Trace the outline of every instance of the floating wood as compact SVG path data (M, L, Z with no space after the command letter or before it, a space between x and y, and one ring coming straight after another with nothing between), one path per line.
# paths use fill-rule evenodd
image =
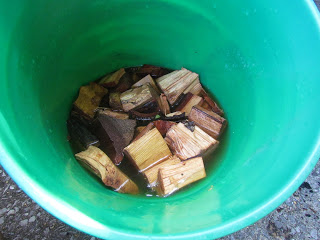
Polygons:
M113 144L113 146L116 152L116 155L114 159L112 159L115 164L120 164L123 158L123 149L127 146L128 146L132 139L134 134L134 130L136 125L136 121L131 119L119 119L112 117L108 116L107 114L103 114L101 111L98 115L98 119L100 122L105 132L109 137Z
M159 169L158 178L159 185L158 189L158 193L161 195L167 196L180 189L194 182L206 177L206 174L202 157L196 157L183 162L168 166L162 167Z
M171 113L169 104L167 100L167 96L166 98L165 94L160 94L159 101L159 105L161 112L165 115L169 114L170 113Z
M111 92L109 95L109 105L112 109L117 110L122 110L123 108L122 109L122 104L120 98L121 93L119 92Z
M158 130L163 137L165 136L167 132L172 126L176 124L176 123L171 121L157 120L158 121L154 121L153 124Z
M127 156L137 168L141 172L146 170L154 165L159 163L170 157L172 155L166 143L162 137L159 131L155 128L144 134L141 138L133 142L128 146L124 150L124 152Z
M191 122L192 121L199 127L208 134L214 138L219 138L219 137L223 131L227 123L226 119L225 119L216 113L212 111L207 110L199 106L194 106L191 111L188 118Z
M111 187L116 191L121 193L125 193L138 194L139 192L138 186L126 175L122 171L117 168L106 154L98 148L91 145L87 150L76 154L75 157L79 161L100 178L105 185Z
M88 148L90 146L98 146L101 144L100 143L97 137L92 134L87 128L86 126L82 124L79 120L77 120L74 118L69 118L67 122L68 131L73 142L77 144L78 147L83 150Z
M169 130L166 135L165 140L174 154L176 154L180 159L185 160L199 155L210 149L210 150L214 150L217 146L219 142L213 138L196 126L195 127L193 132L188 129L183 123L178 123L177 125L173 125Z
M146 84L141 86L133 89L131 89L125 92L120 95L120 98L124 111L128 112L129 111L140 107L149 102L152 102L157 101L157 94L153 88L151 87L149 83Z
M169 166L174 165L181 162L181 160L176 156L172 156L166 160L154 166L143 172L144 175L148 183L149 187L154 187L157 185L158 175L159 169L162 168Z
M199 95L204 99L204 101L202 107L208 110L212 110L213 111L221 116L225 115L224 114L224 111L220 108L216 102L212 100L203 88Z
M122 76L126 73L124 68L122 68L117 71L113 73L109 74L102 78L99 82L99 84L107 88L114 87L116 87L118 84Z
M136 88L146 84L149 83L151 87L155 88L153 89L155 90L160 94L159 90L155 83L153 79L150 75L148 75L146 76L134 84L133 83L132 88Z
M176 109L176 111L185 112L186 116L188 116L193 106L200 104L202 104L203 100L202 97L195 95L189 92L189 93L186 94L180 104Z
M91 83L88 85L80 87L79 95L75 102L74 101L74 106L80 110L86 115L90 118L93 118L95 114L95 109L100 106L99 105L102 99L108 92L108 90L101 86L95 83Z
M182 69L182 70L175 71L161 77L156 80L157 84L167 97L168 101L172 105L177 101L181 94L183 94L186 89L195 82L199 81L199 77L198 74L192 72L186 69Z
M145 64L143 66L139 68L136 72L137 75L141 77L144 77L148 75L151 75L151 77L156 78L158 78L164 75L169 73L169 70L168 70L164 68L151 65Z

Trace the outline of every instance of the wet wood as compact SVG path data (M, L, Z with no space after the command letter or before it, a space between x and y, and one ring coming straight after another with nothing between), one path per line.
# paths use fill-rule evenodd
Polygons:
M74 103L75 107L80 110L91 119L94 117L95 113L95 109L99 106L102 99L108 92L108 90L101 86L95 83L90 83L89 85L83 86L80 89L78 97Z
M109 105L112 109L117 110L121 110L123 109L122 104L120 98L121 93L119 92L111 92L109 95Z
M122 76L126 73L124 68L122 68L117 71L113 73L109 74L108 74L99 81L99 84L106 88L115 87L117 86Z
M149 83L146 84L141 86L133 89L131 89L125 92L120 95L120 98L124 111L129 112L127 111L133 110L140 107L149 102L153 102L156 101L157 103L157 95L155 91L150 85Z
M157 84L159 87L167 97L168 100L171 105L173 105L190 85L192 85L195 81L199 81L199 77L198 74L192 72L186 69L182 69L182 70L175 71L161 77L156 80Z
M170 71L164 68L147 64L144 64L143 66L139 68L136 72L137 75L141 77L145 77L145 76L149 75L154 78L158 78L164 75L169 73Z
M120 164L123 158L123 149L130 144L131 141L133 137L135 128L136 126L136 121L131 119L120 119L108 116L107 114L104 114L100 112L98 115L98 119L100 122L105 132L108 136L112 142L116 153L116 155L114 159L112 159L115 164Z
M196 125L193 132L188 129L183 123L179 123L176 125L172 126L169 130L166 135L165 140L173 153L183 160L189 159L199 155L205 152L210 149L210 150L214 150L217 146L219 142L210 136L198 127Z
M74 118L69 118L67 122L68 131L72 141L79 147L83 150L87 149L90 146L99 146L100 144L99 139L90 132L89 129L78 120Z
M131 88L132 84L133 84L133 80L131 76L127 73L126 73L120 78L119 82L116 87L114 91L119 92L121 93L126 91Z
M202 97L195 95L189 92L185 95L180 104L176 109L176 111L185 112L186 116L188 116L193 106L200 104L202 104L203 100Z
M138 170L142 172L156 164L161 162L168 158L172 155L166 143L160 133L155 127L153 129L144 134L141 138L133 142L123 150L126 155L137 168Z
M224 111L220 108L216 102L212 100L208 94L207 94L205 90L202 90L199 95L200 96L204 99L204 103L202 107L203 107L208 110L210 109L211 110L220 115L221 116L225 115L224 114ZM209 109L208 108L209 105Z
M150 75L148 75L146 76L134 84L133 83L132 88L136 88L146 84L149 83L151 87L155 88L153 89L156 90L159 95L160 93L160 92L153 79Z
M194 106L191 111L189 115L188 119L193 122L204 131L211 136L217 140L223 131L227 123L226 119L225 119L216 113L199 106Z
M76 159L100 178L105 185L110 187L114 189L114 190L118 192L125 193L138 194L139 192L138 186L126 175L122 171L117 168L106 154L98 148L91 145L87 150L79 153L75 154Z
M165 136L167 132L172 126L176 124L176 123L171 121L157 120L158 121L154 121L153 124L158 130L163 137Z
M177 156L173 156L169 158L161 163L158 164L154 166L143 172L144 175L148 183L149 187L154 187L157 185L158 175L159 169L162 168L169 166L174 165L181 162L181 161Z
M166 98L165 94L160 94L159 99L159 105L161 112L165 115L169 114L171 113L169 104L167 100L167 96Z
M153 122L149 123L147 126L143 127L143 128L139 133L133 140L132 142L137 140L144 136L147 132L154 128L154 126Z
M206 174L202 157L196 157L183 162L168 166L162 167L159 169L158 178L159 185L158 189L158 193L161 195L167 196L180 189L194 182L206 177Z

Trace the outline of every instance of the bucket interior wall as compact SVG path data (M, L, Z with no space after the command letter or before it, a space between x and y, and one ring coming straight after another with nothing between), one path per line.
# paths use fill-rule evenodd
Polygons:
M293 6L280 1L273 1L273 8L267 2L241 1L87 1L65 0L61 1L21 1L21 15L12 29L5 67L5 78L1 79L1 120L6 116L2 139L7 139L6 146L15 162L26 174L25 181L36 182L36 189L44 189L49 196L53 196L70 209L69 223L102 237L110 230L139 234L180 234L215 228L216 236L224 234L224 227L234 222L232 231L255 220L246 218L267 204L293 182L305 165L316 146L319 129L315 121L310 117L318 106L319 95L314 86L320 75L319 54L314 54L315 49L319 51L319 38L313 18L306 14L309 10L302 0ZM76 98L79 87L121 67L141 65L145 63L176 69L184 67L200 74L200 79L205 87L218 101L225 111L229 124L216 154L206 162L207 178L167 199L151 198L119 194L107 189L88 174L75 160L67 139L66 119L72 103ZM293 16L297 7L305 20ZM293 19L285 24L278 24L286 18ZM260 212L260 217L269 211ZM304 30L307 24L310 31ZM71 214L80 211L81 215Z

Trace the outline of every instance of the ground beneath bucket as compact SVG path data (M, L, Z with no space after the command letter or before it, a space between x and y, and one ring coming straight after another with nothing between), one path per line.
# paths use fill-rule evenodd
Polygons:
M320 227L319 223L320 201L320 160L314 170L306 180L290 198L274 211L267 216L256 223L235 233L220 239L221 240L226 240L245 239L249 240L268 239L291 240L320 239ZM24 240L51 239L71 240L75 239L80 240L93 240L98 238L90 236L75 229L69 226L52 216L44 210L26 195L11 179L4 170L0 166L0 240Z

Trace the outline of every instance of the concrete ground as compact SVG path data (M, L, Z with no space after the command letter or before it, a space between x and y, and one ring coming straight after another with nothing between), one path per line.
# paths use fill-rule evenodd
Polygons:
M221 240L232 240L236 239L257 240L271 239L288 240L302 240L311 239L315 240L320 239L320 176L320 161L306 180L292 196L274 211L254 224L235 233L220 239ZM44 240L95 240L96 238L81 232L65 224L48 213L27 196L11 179L4 170L0 166L0 240L35 240L39 239ZM318 7L320 10L320 0L314 0Z
M312 173L294 194L278 208L267 216L254 224L235 233L220 239L221 240L232 240L236 239L257 240L271 239L288 240L294 240L320 239L320 161L319 161ZM6 240L69 240L93 240L98 238L90 236L75 229L67 225L49 214L27 196L11 179L4 170L0 166L0 231Z

